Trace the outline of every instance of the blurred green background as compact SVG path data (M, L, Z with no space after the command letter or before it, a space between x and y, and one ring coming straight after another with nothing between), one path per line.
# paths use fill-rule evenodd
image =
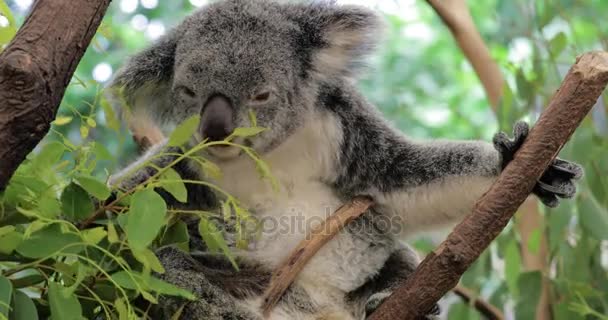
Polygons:
M499 63L508 84L498 118L492 111L477 77L446 27L425 1L405 0L348 0L337 2L361 4L383 11L387 22L386 37L370 64L369 71L360 83L361 89L404 133L421 138L474 138L489 139L500 128L508 131L515 119L535 121L577 56L588 50L608 50L608 0L547 0L541 1L507 0L468 1L473 17L495 60ZM580 162L587 171L576 200L564 202L558 209L539 208L541 217L531 232L523 236L513 222L464 276L460 284L503 311L508 319L608 319L608 175L608 125L606 121L608 99L605 93L560 156ZM136 155L136 147L124 129L120 129L101 98L103 86L128 56L160 36L189 13L208 1L202 0L114 0L97 34L80 64L63 100L56 123L43 144L55 139L79 145L85 139L97 141L96 145L106 157L98 162L95 171L103 179ZM33 0L7 0L6 4L17 21L13 23L0 4L0 44L9 39L14 27L22 22ZM480 313L460 299L447 296L443 316L449 319L481 319ZM431 250L438 237L425 235L413 241L421 253ZM542 264L539 270L525 261L531 256ZM542 283L545 283L545 297L540 300ZM529 223L524 216L518 223Z

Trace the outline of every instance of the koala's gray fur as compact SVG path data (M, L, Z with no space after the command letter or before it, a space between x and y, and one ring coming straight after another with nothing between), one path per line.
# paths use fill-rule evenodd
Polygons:
M239 127L249 127L248 111L254 109L259 126L269 128L259 135L237 141L255 149L269 165L279 184L280 192L274 192L268 181L260 179L251 160L234 149L209 149L204 155L221 166L224 178L211 181L235 196L260 219L279 221L295 217L320 221L345 201L357 195L368 195L376 201L373 209L347 227L312 259L272 313L270 319L363 319L403 280L414 270L418 262L414 252L397 240L404 235L456 221L471 210L473 203L489 186L512 157L527 135L527 125L521 123L515 126L513 141L503 134L496 135L494 144L478 141L413 141L393 128L354 86L361 63L374 46L381 26L380 18L367 9L318 1L306 4L288 4L259 0L228 0L211 4L196 12L152 46L130 59L114 78L112 86L122 88L135 116L145 113L170 132L172 126L195 114L205 115L205 107L214 96L230 106L230 124ZM182 319L260 319L261 295L272 271L306 235L306 230L292 226L287 232L265 232L245 250L235 248L241 272L234 272L226 261L205 251L204 244L194 241L191 255L169 247L157 252L167 271L162 278L193 291L200 299L192 303L165 296L161 302L166 319L184 303ZM558 159L548 170L534 192L549 206L557 205L557 197L573 197L575 190L573 181L582 175L581 167ZM191 184L186 206L196 208L216 208L220 196L199 185ZM151 168L143 169L123 179L132 166L110 179L126 187L143 182L156 171ZM176 168L182 176L192 180L204 179L201 169L185 161ZM168 155L154 160L157 165L164 166L176 158ZM159 152L165 147L160 144L147 153L138 164ZM202 135L198 134L195 142L201 141Z

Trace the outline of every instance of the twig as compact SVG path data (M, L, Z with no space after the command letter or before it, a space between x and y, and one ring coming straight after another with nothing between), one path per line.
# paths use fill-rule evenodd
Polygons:
M268 316L271 311L287 289L307 263L319 250L324 245L329 241L345 226L350 222L365 212L373 204L372 200L366 197L356 197L340 208L331 216L322 223L313 229L309 235L293 250L291 254L274 272L271 278L270 284L264 295L262 309L265 316Z
M464 287L460 286L456 286L452 291L466 302L471 304L483 315L489 320L504 320L505 318L503 313L498 308L486 301L477 297L473 291Z
M608 52L592 52L580 56L565 78L561 86L514 158L490 189L475 205L472 213L456 226L444 242L424 259L418 268L370 318L371 320L414 319L428 312L445 293L456 286L461 276L505 227L517 209L527 197L542 174L596 102L608 82Z

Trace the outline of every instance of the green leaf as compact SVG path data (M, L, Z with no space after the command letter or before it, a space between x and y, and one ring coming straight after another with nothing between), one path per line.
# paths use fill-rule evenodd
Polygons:
M185 251L187 251L190 238L187 225L184 221L178 220L174 224L170 226L164 234L161 242L161 246L176 245Z
M82 187L77 184L72 182L64 189L61 198L62 206L64 214L72 220L77 221L88 218L94 210L94 206L92 201L87 192Z
M83 139L83 140L87 138L89 134L89 128L85 126L81 126L80 129L81 138Z
M79 320L83 319L82 314L82 309L80 303L74 294L71 294L68 289L57 283L50 281L48 284L48 290L49 302L51 313L51 320Z
M239 127L241 128L236 128L231 135L233 137L249 137L254 136L262 132L267 130L267 128L259 127Z
M151 270L157 273L161 274L165 272L164 268L156 256L151 250L145 248L141 250L132 250L133 255L137 260L143 264L146 269L144 270Z
M13 289L11 281L7 278L1 275L0 276L0 315L4 315L8 319L9 311L9 306L11 305L12 291Z
M168 295L177 296L182 297L189 300L196 300L196 297L190 292L186 290L182 289L162 280L153 277L149 277L147 284L152 290L161 294Z
M54 224L33 233L30 237L22 241L16 250L22 255L29 258L33 258L37 259L61 253L75 253L81 250L83 246L77 245L82 242L78 235L71 233L63 233L59 224Z
M111 193L107 186L102 182L92 177L80 175L75 178L79 185L90 194L94 196L100 200L105 200L109 197Z
M189 118L177 126L169 138L168 142L168 146L179 146L183 145L188 142L191 137L197 129L200 121L200 116L196 115Z
M108 221L107 227L107 231L108 241L111 243L115 243L119 242L119 239L118 234L114 225L111 221Z
M590 235L599 240L608 240L608 210L600 205L596 199L589 193L585 193L578 198L578 208L580 223L583 229L587 231Z
M217 228L214 223L210 221L203 217L200 218L199 225L199 232L204 241L211 252L218 252L220 251L225 254L232 264L236 270L238 266L232 255L232 252L227 245L221 233Z
M39 319L37 310L35 305L31 298L24 293L16 289L13 296L13 309L9 318L9 319L14 320L37 320Z
M171 168L167 168L160 178L159 181L161 187L171 194L174 198L180 202L185 203L187 202L187 190L179 174L175 170Z
M0 253L4 254L9 255L19 246L23 239L23 235L17 231L13 230L0 236Z
M2 50L1 46L10 42L16 33L16 24L13 16L9 8L3 0L0 0L0 14L8 19L9 23L8 27L0 27L0 53Z
M100 104L102 107L105 117L107 125L109 128L117 132L121 131L120 130L120 122L116 116L114 110L110 104L105 98L103 95L101 101L100 99Z
M57 126L60 126L68 124L73 120L73 117L71 116L57 116L55 120L51 123Z
M106 237L108 233L106 231L104 227L95 227L97 228L87 229L82 231L82 237L84 241L85 242L92 245L96 245L97 244Z
M505 262L505 277L509 290L511 294L517 296L518 292L517 281L519 276L521 272L521 258L519 248L516 240L511 240L505 249L505 254L504 258Z
M217 180L221 178L222 174L221 170L219 166L213 162L203 158L199 157L198 156L197 161L201 166L203 174L207 177L209 177Z
M558 57L566 47L567 45L567 39L566 35L562 32L560 32L550 40L549 45L551 53L554 57Z
M161 280L151 276L147 278L146 282L141 274L134 272L120 271L111 275L112 280L116 282L121 287L132 290L138 290L138 286L145 291L151 290L163 294L178 296L191 300L195 300L196 298L192 293Z
M51 219L55 218L61 214L61 203L57 198L57 194L53 188L50 188L43 192L39 195L38 206L38 211L43 217Z
M515 310L515 319L536 319L536 310L540 297L542 286L542 274L538 271L521 273L517 282L519 290L519 296L517 299Z
M130 210L128 214L128 222L126 228L127 238L131 247L136 250L142 250L152 243L165 223L166 205L163 199L157 193L150 189L145 189L134 194L132 197Z
M87 125L93 128L95 128L97 125L96 121L92 118L91 119L90 117L86 119L86 121Z
M50 168L58 162L62 157L66 150L65 146L61 143L56 141L51 141L43 146L38 154L34 158L32 161L32 167L38 170L45 170Z

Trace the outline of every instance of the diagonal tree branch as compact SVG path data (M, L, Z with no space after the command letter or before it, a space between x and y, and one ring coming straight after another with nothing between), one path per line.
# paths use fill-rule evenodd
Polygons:
M497 63L491 57L488 48L478 31L473 20L468 6L465 0L427 0L427 2L435 11L450 30L458 44L473 67L485 90L495 115L499 110L501 97L503 92L504 78ZM544 228L544 218L538 208L538 200L534 198L530 198L519 208L520 212L515 220L515 226L522 239L522 243L526 244L533 232ZM539 253L532 253L525 244L521 246L521 253L524 267L529 270L540 270L543 274L547 271L549 258L547 248L547 238L541 233ZM543 276L541 295L536 312L536 320L551 320L551 310L549 298L549 280Z
M16 169L49 130L50 124L55 117L59 105L76 67L100 24L111 0L38 0L15 37L0 56L0 192L4 189Z
M401 286L392 295L369 319L375 320L416 319L427 313L446 292L455 287L461 276L505 227L519 206L523 203L542 174L594 105L608 83L608 52L592 52L580 56L565 78L560 88L552 99L548 107L543 113L514 159L505 169L490 189L476 204L471 214L458 224L442 244L425 258L412 276Z

